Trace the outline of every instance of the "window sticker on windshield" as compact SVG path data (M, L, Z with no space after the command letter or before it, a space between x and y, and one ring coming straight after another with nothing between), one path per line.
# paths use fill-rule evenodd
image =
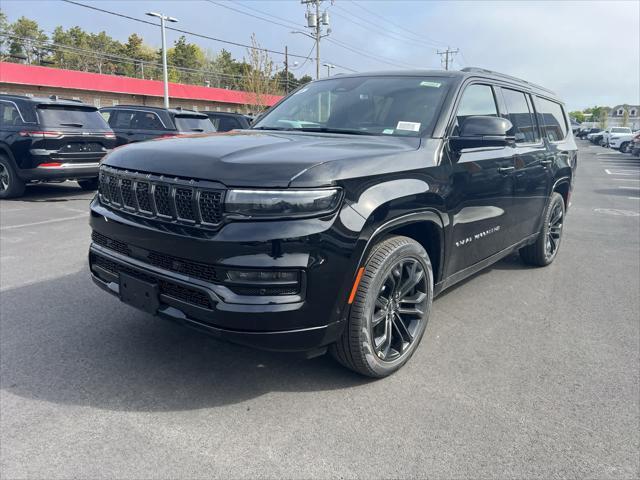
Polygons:
M420 86L422 86L438 88L441 86L441 83L437 82L427 81L422 81L420 84Z
M396 128L398 130L400 130L418 132L420 129L421 123L417 122L416 122L399 121Z
M382 134L392 134L394 133L394 129L384 129L382 132Z

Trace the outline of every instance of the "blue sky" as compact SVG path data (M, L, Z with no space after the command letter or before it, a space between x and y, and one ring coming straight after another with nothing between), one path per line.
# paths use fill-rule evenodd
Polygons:
M640 1L502 1L498 2L468 1L334 0L323 2L331 17L331 39L350 46L362 53L357 53L328 42L322 42L322 60L360 71L385 70L403 68L440 68L440 58L435 51L449 46L461 49L452 67L477 66L515 75L550 88L559 93L571 109L625 103L640 104ZM256 19L203 0L149 0L145 1L107 0L98 1L78 0L106 9L145 19L145 12L151 10L163 12L179 19L178 28L247 44L254 31L261 45L281 52L287 44L290 52L306 56L312 48L312 40L290 33L292 28ZM159 29L54 0L1 0L0 5L11 21L23 15L35 19L49 34L57 24L66 27L78 25L89 31L106 31L114 37L123 40L132 32L140 34L152 45L159 45ZM224 5L265 17L262 11L279 17L303 30L305 7L297 0L214 0ZM215 52L224 47L240 58L247 54L245 49L188 36L191 41ZM313 62L309 61L296 70L297 75L316 72ZM169 32L168 40L171 44L180 34ZM283 57L274 54L273 59L281 65ZM332 72L346 71L337 68Z

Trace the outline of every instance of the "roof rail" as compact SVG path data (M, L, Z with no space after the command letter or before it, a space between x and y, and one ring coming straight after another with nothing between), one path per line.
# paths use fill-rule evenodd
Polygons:
M521 79L517 77L486 69L477 67L466 67L460 70L469 73L481 73L488 74L500 77L507 79L524 83L529 85L532 87L542 90L551 94L556 95L553 91L549 89L528 81Z

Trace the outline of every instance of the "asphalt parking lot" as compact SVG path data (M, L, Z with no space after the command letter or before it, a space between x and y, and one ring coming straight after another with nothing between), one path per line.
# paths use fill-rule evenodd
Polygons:
M32 187L24 198L0 204L0 477L5 478L258 478L375 478L388 477L482 478L566 477L577 478L637 478L640 474L640 298L640 159L580 142L578 179L561 249L555 263L544 269L527 268L512 256L443 294L436 302L420 349L406 367L390 378L373 382L348 372L326 357L309 360L226 344L135 311L99 291L89 279L86 257L90 234L86 216L90 195L71 183Z

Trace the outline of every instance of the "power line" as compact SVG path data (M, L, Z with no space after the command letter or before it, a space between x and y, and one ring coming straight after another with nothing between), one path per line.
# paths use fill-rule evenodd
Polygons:
M422 34L415 33L414 31L410 30L403 26L397 24L377 13L365 7L357 1L353 0L350 3L363 10L373 16L392 25L397 29L401 30L410 34L416 37L421 41L425 42L430 43L435 46L439 45L441 46L445 45L445 43L432 39Z
M333 38L326 38L327 41L341 48L349 50L353 52L384 64L390 65L402 68L415 68L415 67L407 63L395 61L386 57L382 57L378 55L372 55L357 48L346 44ZM289 29L290 28L299 28L299 26L289 26L278 22L274 22L268 19L221 4L212 0L206 0L207 2L221 7L226 8L251 17ZM330 62L334 65L339 68L354 72L355 70L347 68L334 62ZM271 17L280 19L284 21L288 21L276 16L268 14ZM251 10L257 11L255 8Z
M356 18L357 20L348 17L334 11L334 15L344 19L365 29L370 32L372 27L376 28L376 32L388 38L421 47L425 47L427 45L420 40L417 40L401 36L395 32L389 30L378 24L360 16L354 14L344 8L337 5L333 5L337 8L341 10L350 16ZM434 46L428 45L428 48L434 49ZM365 22L370 25L368 26L360 22Z
M41 48L54 47L58 49L80 54L91 54L95 56L104 58L115 63L119 63L130 64L136 66L141 64L159 68L163 65L161 63L113 54L105 53L57 43L49 41L41 41L26 37L21 37L5 32L0 32L0 36L7 38L11 38L23 41L29 41L38 44ZM243 80L247 75L239 75L219 73L212 70L183 67L170 64L168 66L175 70L187 73L194 73L214 77L222 77L235 80ZM279 83L284 82L276 77L275 81Z
M261 47L257 48L250 45L232 41L225 40L218 38L173 27L166 27L166 29L180 33L222 43L250 49L256 48L258 50L270 53L284 56L284 52ZM61 0L64 2L85 8L134 21L140 23L151 25L157 28L157 24L152 22L116 12L70 0ZM307 58L302 55L289 53L289 56L297 58Z
M445 70L449 70L449 66L453 61L454 55L458 53L459 53L459 49L452 50L449 46L447 49L443 51L437 51L437 54L440 55L445 67Z

